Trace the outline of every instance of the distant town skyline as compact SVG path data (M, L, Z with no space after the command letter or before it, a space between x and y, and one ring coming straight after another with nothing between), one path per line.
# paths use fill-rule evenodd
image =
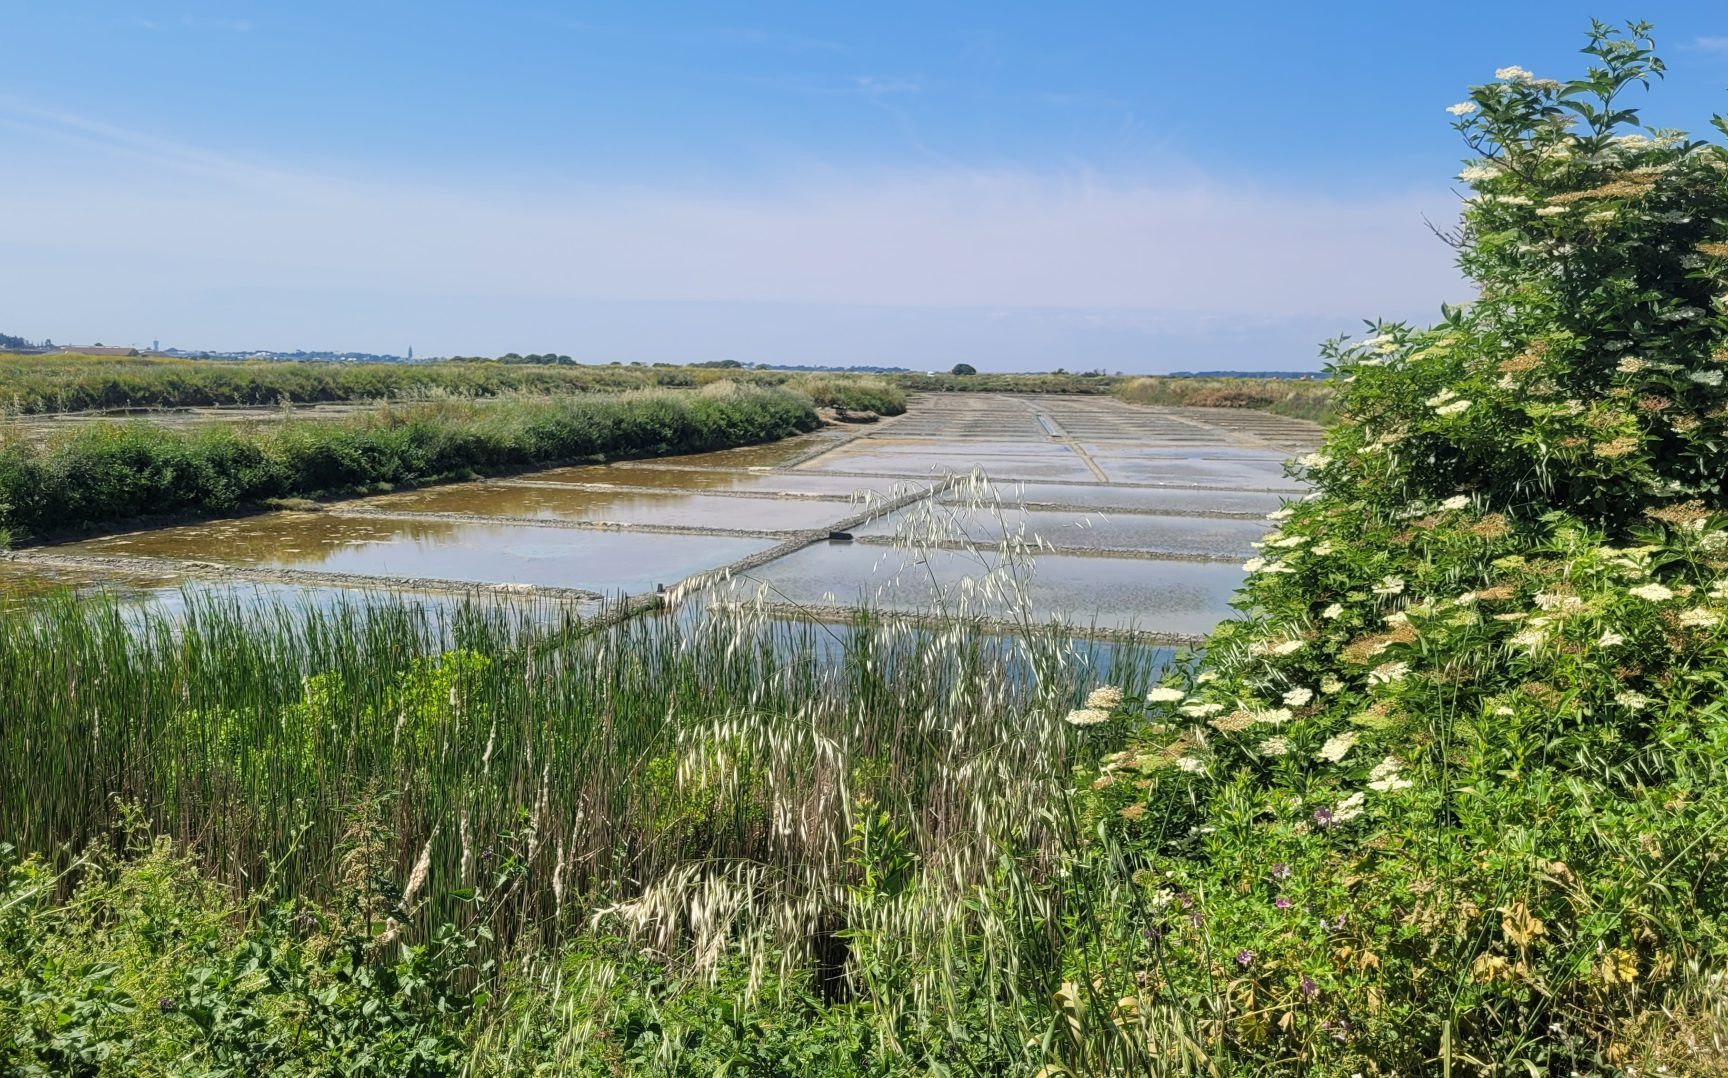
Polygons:
M531 345L599 362L749 362L1042 369L1312 368L1318 342L1376 317L1432 321L1441 302L1471 296L1431 228L1456 219L1458 143L1444 108L1506 63L1557 76L1578 72L1585 17L1571 2L1457 3L1442 21L1425 8L1374 4L1154 6L1092 1L1066 7L891 3L858 9L786 4L571 7L513 2L271 6L256 0L143 3L7 6L0 27L15 54L81 57L77 80L50 65L12 64L0 77L0 122L12 160L54 163L0 174L0 201L11 208L0 268L0 325L61 340L195 341L214 350L347 348L392 354L410 339L426 354L484 354ZM1728 40L1714 3L1647 0L1632 14L1653 20L1670 72L1654 122L1699 130L1728 105ZM1431 40L1445 48L1388 49L1386 42Z

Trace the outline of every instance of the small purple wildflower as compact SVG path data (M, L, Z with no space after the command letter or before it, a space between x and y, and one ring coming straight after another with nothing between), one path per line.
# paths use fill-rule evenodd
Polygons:
M1289 909L1293 904L1291 899L1286 896L1279 896L1274 901L1274 906L1279 909Z
M1304 975L1300 983L1300 989L1303 995L1311 998L1317 995L1319 990L1317 984L1311 976Z
M1335 920L1334 927L1339 930L1343 930L1346 925L1346 914L1339 914Z
M1316 824L1321 827L1326 827L1331 825L1334 819L1333 814L1330 808L1323 806L1315 809L1312 815Z
M1287 863L1278 863L1271 867L1271 874L1273 878L1280 880L1288 879L1292 875L1292 871L1290 867Z
M172 997L161 997L158 1002L159 1010L163 1012L172 1012L177 1010L177 1003Z
M1236 954L1235 959L1240 966L1247 967L1252 965L1255 960L1256 956L1254 951L1247 949L1242 949Z

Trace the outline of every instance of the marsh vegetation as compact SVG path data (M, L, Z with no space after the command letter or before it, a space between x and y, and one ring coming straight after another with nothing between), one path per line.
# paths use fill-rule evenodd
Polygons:
M1385 323L1368 339L1329 345L1338 417L1321 449L1293 465L1313 494L1278 511L1230 620L1193 656L1126 644L1103 658L1027 618L1010 634L981 632L968 603L1023 595L1031 545L1010 526L980 582L957 586L916 623L864 616L844 629L786 623L677 589L660 613L601 629L518 623L487 607L439 617L389 607L307 613L200 608L174 620L52 599L0 620L0 832L11 837L0 922L0 1059L25 1073L1320 1074L1721 1072L1728 909L1728 384L1728 148L1637 125L1626 96L1662 75L1645 25L1591 31L1586 74L1561 82L1508 66L1453 107L1473 194L1454 242L1482 297L1428 328ZM978 509L1003 511L984 484L968 481Z

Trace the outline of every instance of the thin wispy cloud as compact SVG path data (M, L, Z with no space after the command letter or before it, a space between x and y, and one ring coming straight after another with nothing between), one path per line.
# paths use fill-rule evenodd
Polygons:
M208 18L186 15L181 18L182 25L190 29L211 29L242 33L248 33L255 27L251 20L236 18Z
M0 285L18 309L48 312L86 303L81 297L137 293L135 265L149 263L153 282L180 297L223 294L226 313L269 307L271 298L308 289L376 298L379 288L423 306L458 302L641 305L779 305L895 311L921 325L920 309L949 327L1036 327L1056 349L1066 333L1115 341L1286 321L1346 328L1356 316L1425 314L1437 297L1464 298L1449 253L1426 233L1421 216L1445 217L1445 196L1395 195L1376 200L1291 195L1200 177L1178 182L938 167L843 175L808 172L748 198L619 185L540 190L385 182L269 168L76 115L0 97L0 123L77 153L69 163L80 182L18 170L0 175L0 200L33 208L9 225ZM122 161L172 173L172 182L144 183ZM650 322L641 346L652 351L663 315Z

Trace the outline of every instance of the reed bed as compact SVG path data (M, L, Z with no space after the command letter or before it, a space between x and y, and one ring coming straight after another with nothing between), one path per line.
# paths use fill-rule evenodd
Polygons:
M0 621L0 695L9 705L0 734L0 836L73 870L82 851L121 844L118 819L191 852L207 878L252 902L332 903L352 884L355 858L370 859L390 932L425 941L442 925L483 921L500 954L530 955L513 970L541 1025L562 1005L566 1035L603 1013L594 969L567 991L525 990L538 976L560 979L572 940L624 939L670 974L702 981L732 970L753 994L792 986L832 998L893 1000L888 1025L938 1014L957 990L994 1007L1047 995L1048 968L1026 952L1054 916L1049 876L1073 834L1062 797L1080 738L1062 719L1092 678L1095 657L1054 631L1008 639L955 624L937 631L874 615L842 628L769 619L746 609L673 610L591 632L476 603L448 612L385 602L312 608L194 599L180 617L64 597L35 602ZM1126 645L1110 652L1113 678L1143 692L1169 653ZM1020 1051L1032 1030L1004 1020L1000 1050ZM519 1042L504 1014L477 1043ZM953 962L988 967L955 981ZM1055 945L1048 927L1033 952Z

